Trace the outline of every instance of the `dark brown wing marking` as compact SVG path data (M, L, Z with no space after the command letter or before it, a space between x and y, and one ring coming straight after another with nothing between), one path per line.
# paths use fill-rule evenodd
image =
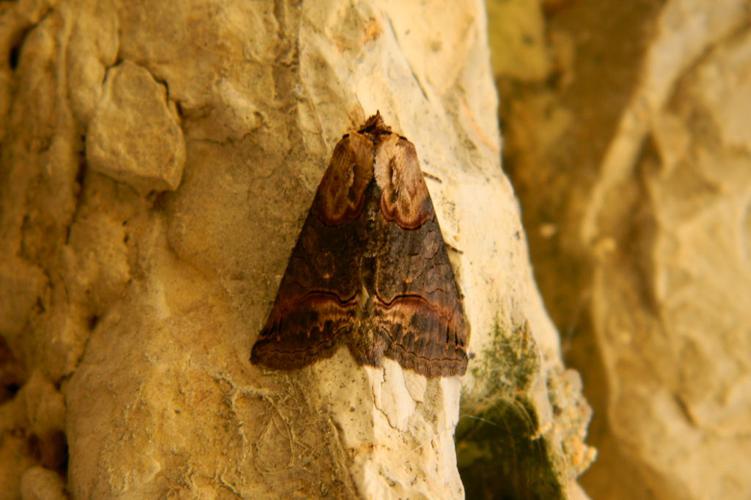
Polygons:
M252 350L251 362L279 369L296 369L331 355L344 343L359 364L379 365L384 356L394 359L404 367L429 377L459 375L466 371L469 331L459 291L414 147L408 140L391 132L376 114L359 131L345 135L337 145L294 249L267 322Z

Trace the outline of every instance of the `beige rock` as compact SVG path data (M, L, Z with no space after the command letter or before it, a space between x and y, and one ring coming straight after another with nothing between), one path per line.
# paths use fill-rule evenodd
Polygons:
M74 25L71 30L71 37L66 49L68 87L72 109L78 120L87 125L95 113L104 91L103 83L107 74L107 70L115 65L118 49L118 18L112 2L99 0L78 1L75 8ZM151 121L155 117L150 116Z
M65 493L64 483L61 477L53 471L37 466L27 469L24 473L21 482L21 496L22 500L64 500L68 497Z
M530 70L498 68L499 83L506 100L507 165L521 197L535 266L547 302L561 330L572 333L566 355L583 374L584 388L595 409L591 442L600 449L598 460L582 482L593 498L746 498L751 487L745 465L748 461L751 400L748 355L751 350L751 322L748 209L751 190L748 123L751 52L748 24L751 3L745 0L672 0L661 4L650 2L605 2L560 4L547 18L551 72L528 85L521 80L540 65L532 61ZM513 22L496 17L491 23Z
M7 497L18 496L8 493L26 489L37 483L50 483L50 479L26 479L26 471L39 463L48 469L44 476L55 476L60 484L64 464L67 457L66 441L63 432L65 413L65 407L62 394L38 372L34 372L13 399L0 406L0 436L4 437L0 443L0 457L4 466L0 469L0 484ZM49 487L42 485L42 492Z
M41 289L45 281L45 277L39 269L29 265L21 259L5 259L0 270L0 318L2 322L0 326L6 339L12 342L23 333L28 313L34 307Z
M108 71L102 97L91 120L86 140L86 159L91 168L143 192L170 190L176 189L181 180L185 159L185 146L182 132L174 105L168 101L167 90L164 85L157 82L146 69L126 60ZM88 67L78 68L83 78L92 78L87 75ZM81 103L82 115L87 115L87 105Z
M575 478L593 458L583 439L589 415L576 374L562 367L557 334L544 309L532 277L516 201L499 164L500 145L482 2L445 0L428 12L417 2L206 2L136 3L61 2L30 30L21 46L2 157L0 278L14 302L1 308L0 333L33 376L24 386L51 379L65 396L65 433L70 454L65 487L74 498L268 497L462 498L465 494L460 467L470 496L489 484L499 493L581 497ZM377 110L416 146L463 294L472 330L470 370L465 378L425 379L388 360L380 368L358 366L346 350L297 372L277 372L249 365L249 350L267 314L289 255L336 140ZM17 479L1 478L10 489L28 496L59 491L53 483L44 488L39 457L24 454L12 465ZM6 461L25 444L10 438L0 450ZM57 404L45 408L37 399L32 414L59 417ZM20 395L0 407L17 412ZM462 443L455 449L454 432L461 420ZM61 397L52 384L51 402Z

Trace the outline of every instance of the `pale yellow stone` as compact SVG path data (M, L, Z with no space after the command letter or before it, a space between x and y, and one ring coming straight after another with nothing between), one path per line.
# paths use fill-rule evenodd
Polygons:
M56 472L37 466L27 469L24 473L21 482L21 496L22 500L65 500L68 498L65 492L65 488L63 478Z
M128 60L109 70L102 95L91 120L86 138L86 158L91 168L121 182L125 183L142 192L170 190L176 189L180 182L185 161L185 144L174 104L169 101L166 86L157 82L147 70Z
M60 393L65 394L64 423L70 457L64 486L73 498L210 498L231 495L242 498L464 498L454 440L463 390L466 413L475 415L506 396L498 382L518 383L492 356L509 341L532 370L518 391L540 420L535 439L545 440L557 464L565 464L564 439L581 446L584 409L574 418L558 419L547 382L562 370L558 334L546 314L533 279L514 192L500 167L500 142L483 3L472 0L442 0L427 10L419 3L222 1L114 2L63 2L30 28L13 81L0 173L2 296L11 298L0 323L26 367L48 383L49 405L36 396L29 415L60 424ZM265 319L304 218L336 141L379 109L388 124L415 143L463 294L472 331L470 372L463 378L425 379L387 360L382 367L359 367L346 349L301 371L279 373L249 364L249 351ZM43 494L41 474L32 457L17 453L26 443L8 438L0 449L1 460L19 457L5 480L14 496ZM1 425L23 415L18 397L0 407L10 415ZM580 403L579 389L554 393ZM569 469L544 471L568 479Z
M751 490L747 464L751 451L751 230L751 121L751 39L748 28L749 0L669 0L665 2L604 2L544 2L547 12L541 32L549 33L551 78L540 76L539 63L524 49L508 44L504 49L515 53L493 58L503 96L506 145L526 219L534 227L555 223L558 232L528 233L536 247L534 268L567 341L569 359L581 371L594 408L592 444L601 448L596 462L580 480L594 498L746 498ZM593 458L586 450L564 439L572 463ZM539 12L538 2L499 2L510 9L528 8L527 19ZM509 59L529 68L508 68ZM561 377L556 377L550 387L560 387ZM499 26L500 34L517 27Z

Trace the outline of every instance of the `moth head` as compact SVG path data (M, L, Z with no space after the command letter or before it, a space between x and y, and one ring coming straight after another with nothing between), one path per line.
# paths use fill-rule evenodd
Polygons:
M370 134L376 136L382 134L387 134L391 133L391 129L386 125L381 116L378 110L377 113L369 118L361 128L358 132L365 134Z

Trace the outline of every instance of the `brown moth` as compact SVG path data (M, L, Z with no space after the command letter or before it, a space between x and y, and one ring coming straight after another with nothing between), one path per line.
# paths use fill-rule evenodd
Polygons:
M293 251L270 314L251 352L251 362L277 369L296 369L332 355L340 345L345 344L359 364L379 366L384 356L395 360L403 367L429 377L459 375L466 372L469 330L460 295L428 190L419 165L414 145L405 138L393 133L378 113L367 120L360 130L345 135L338 143Z

